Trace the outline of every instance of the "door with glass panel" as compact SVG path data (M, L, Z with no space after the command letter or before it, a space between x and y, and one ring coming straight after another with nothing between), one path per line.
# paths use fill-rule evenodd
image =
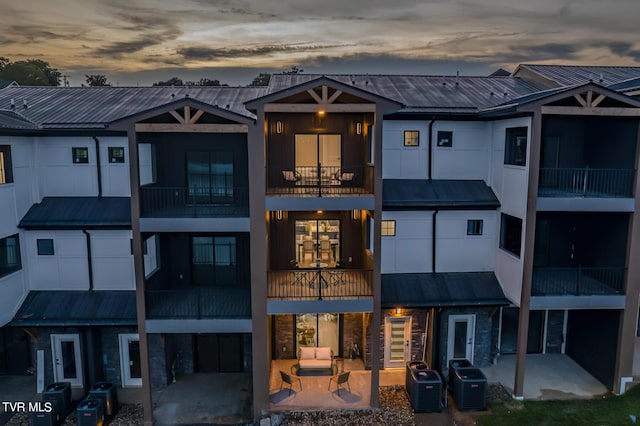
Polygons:
M473 363L474 353L475 315L471 314L469 315L450 315L448 325L447 358L447 366L450 359L466 359Z
M203 286L207 286L214 285L219 286L234 285L236 281L237 264L236 259L236 236L201 236L201 237L191 237L192 247L192 281L194 285Z
M296 260L300 267L316 267L320 261L321 267L335 267L340 258L340 220L321 220L314 219L310 220L295 220Z
M295 137L295 162L296 170L300 175L303 184L314 185L318 184L325 185L332 184L331 179L339 170L341 166L341 135L329 134L297 134Z
M140 358L140 349L139 334L119 334L122 387L133 386L141 386L142 382Z
M384 368L399 368L404 367L406 362L410 360L411 348L411 317L387 317L385 320L385 335Z
M54 381L59 382L70 382L73 387L83 387L83 375L81 351L79 334L52 334L51 338Z
M296 339L298 347L330 347L335 355L339 354L339 314L333 313L323 313L313 314L309 313L296 315Z
M232 152L223 151L217 152L199 152L187 152L187 175L188 197L187 202L191 204L223 204L233 202L234 194L234 177L233 156Z

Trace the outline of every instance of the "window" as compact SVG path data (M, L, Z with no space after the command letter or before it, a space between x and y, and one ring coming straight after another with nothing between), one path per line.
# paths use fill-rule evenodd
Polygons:
M124 163L125 161L124 147L110 147L108 148L109 152L109 162L112 163Z
M396 234L396 221L394 220L383 220L381 223L381 235L384 236L395 236Z
M520 257L521 247L522 219L505 214L501 214L500 248Z
M482 235L483 233L483 220L473 219L467 221L467 235Z
M145 278L149 277L157 271L160 267L159 244L159 237L156 233L148 238L143 240L143 262L144 266Z
M11 236L0 239L0 277L3 277L21 269L21 262L19 242L19 237L17 233L16 235Z
M519 127L515 128L507 128L506 131L504 164L522 166L526 166L527 136L527 127Z
M419 146L419 131L404 131L404 146Z
M233 153L225 151L215 152L197 152L187 152L187 172L189 203L202 204L231 203L234 197L234 170Z
M12 171L11 156L11 150L9 145L0 145L0 184L12 183L13 181Z
M437 146L440 147L452 147L452 140L453 132L451 131L438 131L437 134Z
M79 164L88 163L88 148L86 147L76 147L72 148L72 154L73 158L72 159L74 164Z
M234 285L236 282L236 237L220 236L212 237L192 237L192 260L193 282L196 285Z
M37 239L37 251L38 255L54 255L54 252L53 239Z

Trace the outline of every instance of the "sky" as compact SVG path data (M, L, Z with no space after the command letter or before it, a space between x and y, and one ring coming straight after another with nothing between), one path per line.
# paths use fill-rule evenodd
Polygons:
M147 85L176 76L184 80L217 79L230 85L246 85L261 72L281 72L297 65L307 73L456 75L487 75L501 67L512 72L519 63L640 66L640 0L315 0L0 0L0 55L15 61L33 58L43 59L67 76L71 85L77 86L84 82L86 74L104 74L113 85Z

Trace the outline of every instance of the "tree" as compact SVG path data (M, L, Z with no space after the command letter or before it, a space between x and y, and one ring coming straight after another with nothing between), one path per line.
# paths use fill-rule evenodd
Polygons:
M249 85L250 86L268 86L270 80L271 74L269 73L260 73L259 75L255 77Z
M282 72L284 73L282 74L288 75L299 74L304 72L304 69L300 68L297 67L299 66L292 66L290 70Z
M199 81L195 82L187 82L186 85L193 86L229 86L226 84L221 84L219 80L215 79L204 78L200 78Z
M48 62L37 59L31 59L23 61L12 62L6 58L0 56L0 79L3 80L15 81L21 85L50 86L59 86L62 75L57 69L51 67Z
M152 84L152 86L181 86L183 85L183 81L177 77L173 77L165 81L160 81Z
M111 86L107 79L105 75L99 74L92 74L90 75L85 75L86 79L86 82L88 86L96 87L97 86Z

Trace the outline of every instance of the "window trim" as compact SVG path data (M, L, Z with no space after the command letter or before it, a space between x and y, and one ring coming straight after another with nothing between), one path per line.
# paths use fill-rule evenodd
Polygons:
M88 164L89 162L89 151L88 147L72 147L72 163L75 164ZM78 154L84 150L85 153L86 151L86 156L79 156Z
M468 219L467 222L467 236L479 236L483 235L484 228L483 224L484 220L482 219ZM477 232L473 232L476 231L476 224L479 224L479 231Z
M37 252L38 256L51 256L55 255L54 239L50 238L38 238L36 240ZM41 246L41 242L42 244L46 243L51 245L49 247L42 245ZM50 252L48 249L50 248Z
M500 231L499 248L503 251L512 255L520 259L522 254L522 243L523 219L503 213L501 213L500 227ZM520 229L520 234L518 235L519 243L519 247L517 253L513 250L507 247L507 227L506 220L515 220L519 221Z
M524 126L519 126L517 127L510 127L505 129L504 165L523 167L527 167L528 131L528 127ZM520 141L524 139L524 145L521 160L517 155L517 151L518 141Z
M384 237L395 237L396 235L397 230L396 225L396 220L382 220L381 223L381 236ZM392 233L385 233L385 231L390 232L388 231L392 230Z
M420 131L418 130L404 130L403 137L404 135L403 143L404 147L418 147L420 144ZM415 133L415 140L415 144L406 142L411 141L414 139L411 135L408 134L413 134L411 133Z
M125 162L125 149L122 145L122 147L110 147L112 146L108 147L109 161L110 164L124 164ZM116 154L119 150L121 152L121 156L117 156Z
M453 131L449 130L438 130L436 136L436 145L437 147L446 148L452 148L453 144ZM448 134L447 143L445 144L440 141L444 139L442 134Z

